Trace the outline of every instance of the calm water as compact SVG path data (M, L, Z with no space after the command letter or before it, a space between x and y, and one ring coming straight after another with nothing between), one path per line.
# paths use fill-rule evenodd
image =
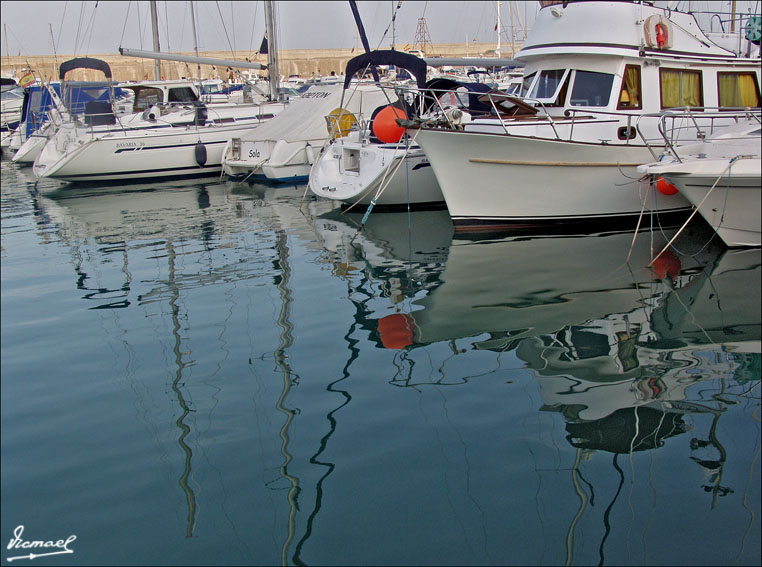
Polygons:
M727 252L699 222L685 230L652 269L645 267L674 232L655 225L653 232L572 237L469 239L454 234L446 212L372 214L358 235L361 214L341 214L332 204L305 196L305 186L272 188L216 182L56 190L48 183L35 189L30 170L2 160L2 561L61 548L22 548L21 542L66 540L72 553L14 560L11 565L754 565L760 563L760 251Z

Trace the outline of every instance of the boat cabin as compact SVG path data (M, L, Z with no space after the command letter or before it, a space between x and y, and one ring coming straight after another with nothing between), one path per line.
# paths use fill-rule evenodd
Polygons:
M138 113L150 108L155 105L164 104L192 104L199 99L198 88L190 81L144 81L137 83L125 83L118 86L134 93L133 112Z
M577 58L564 66L561 60L552 61L552 68L529 69L522 82L520 95L545 107L561 107L565 109L587 108L596 110L657 112L671 108L685 107L760 108L760 87L759 70L709 67L700 68L689 66L683 63L672 66L665 64L653 69L639 62L623 62L608 72L603 61L593 59L586 61Z

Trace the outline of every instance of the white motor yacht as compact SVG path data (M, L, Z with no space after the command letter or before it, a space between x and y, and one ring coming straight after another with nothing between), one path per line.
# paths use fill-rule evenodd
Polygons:
M646 141L660 139L656 121L639 123L642 140L634 126L640 116L672 108L721 107L728 110L726 117L706 124L707 134L715 127L734 121L733 110L760 106L759 47L737 34L737 53L713 43L701 29L693 15L643 2L568 1L543 3L528 38L515 58L525 64L521 101L507 96L490 96L493 116L476 116L466 125L422 122L420 130L409 129L429 158L457 230L478 230L485 227L510 229L547 224L604 225L613 223L635 225L643 214L684 215L690 211L690 204L682 194L664 195L639 182L638 166L654 159Z

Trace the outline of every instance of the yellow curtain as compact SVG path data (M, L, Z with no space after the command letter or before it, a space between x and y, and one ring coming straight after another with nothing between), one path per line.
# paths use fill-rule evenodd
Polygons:
M741 106L748 107L760 107L760 100L757 85L754 76L750 74L743 74L739 76L739 87L741 102Z
M688 72L681 73L682 85L682 93L681 93L683 102L680 106L687 106L696 107L703 106L702 99L700 73Z
M627 98L629 99L628 107L633 108L641 108L639 88L640 80L640 66L629 65L625 67L624 80L624 86L623 93L626 89ZM624 98L621 96L620 100Z
M739 107L743 106L739 85L738 75L734 74L729 74L719 73L718 76L719 102L719 107Z
M756 83L754 76L750 74L730 73L718 73L719 99L719 103L720 107L760 107L760 101Z
M699 72L676 70L668 70L666 69L661 71L661 94L662 108L691 106L692 107L698 107L703 105L701 91L701 78Z
M680 79L679 72L667 70L663 70L661 74L661 98L662 108L665 108L681 106L680 89Z

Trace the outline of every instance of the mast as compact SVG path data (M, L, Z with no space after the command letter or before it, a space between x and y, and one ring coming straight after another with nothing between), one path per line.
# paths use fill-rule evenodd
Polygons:
M4 35L6 40L6 53L8 61L8 65L10 69L11 66L10 59L10 54L8 44L7 24L3 24L4 31Z
M393 0L392 1L392 42L391 49L395 49L394 48L396 41L396 30L395 19L396 13Z
M196 24L195 19L195 13L194 4L193 0L190 1L191 11L192 23L194 39L194 46L195 52L197 59L199 56L198 45ZM201 81L201 66L200 62L197 62L197 66L198 80Z
M279 90L279 78L278 49L276 32L273 0L267 0L264 2L266 25L266 32L268 39L268 69L270 88L270 97L272 101L278 100Z
M496 26L497 32L497 38L496 53L499 58L501 54L501 18L500 14L501 4L500 0L497 0L497 22Z
M150 0L151 19L152 23L153 45L154 51L158 53L160 50L157 15L156 2L155 0ZM155 80L161 80L161 65L160 60L156 59L154 67L155 69Z

